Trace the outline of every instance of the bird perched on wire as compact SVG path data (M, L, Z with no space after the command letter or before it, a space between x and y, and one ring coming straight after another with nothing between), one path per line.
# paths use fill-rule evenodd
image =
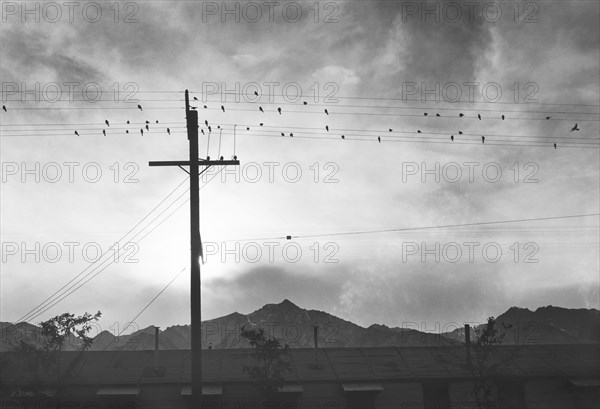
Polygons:
M75 135L79 136L79 134L77 130L74 131Z
M108 126L110 126L109 123L109 121L107 120L105 120L105 124Z
M137 106L139 110L143 111L142 107L139 103Z
M480 114L477 115L479 120L481 120L482 119Z
M450 141L454 141L454 135L451 135L450 139L452 140Z
M501 117L502 120L505 120L505 116L504 113Z
M340 138L345 139L345 136L343 135L340 136L342 137Z
M482 143L485 143L485 136L480 137L482 138Z
M170 134L170 128L167 128L167 132L169 136Z
M554 143L554 149L557 149L557 143Z
M329 128L327 124L325 127L327 132L329 132Z
M104 128L103 131L102 130L104 136L106 136L106 131Z
M328 116L329 114L327 109L324 109L324 111Z
M381 138L382 137L378 136L378 142L381 143Z
M7 109L5 105L2 106L2 107L5 112L7 112Z
M281 115L281 109L279 106L277 109L279 114Z
M464 117L464 114L463 113L459 113L459 117Z
M144 133L143 129L140 129L140 130L142 137Z
M224 113L225 111L225 109L223 105L221 105L221 108Z
M421 134L422 133L421 130L417 130L417 133Z
M264 111L262 107L259 107L259 111L263 112L264 114Z

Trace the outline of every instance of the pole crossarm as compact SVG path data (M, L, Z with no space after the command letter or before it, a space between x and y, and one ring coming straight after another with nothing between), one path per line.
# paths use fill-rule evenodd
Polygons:
M200 166L218 166L237 165L241 164L239 160L203 160L199 159L197 163ZM190 161L150 161L148 166L190 166Z

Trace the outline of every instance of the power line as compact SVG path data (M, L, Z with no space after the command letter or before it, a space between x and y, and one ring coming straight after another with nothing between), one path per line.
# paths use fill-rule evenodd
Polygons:
M186 270L185 266L181 271L172 278L149 302L138 314L126 323L133 323L159 296L182 274ZM129 327L125 325L113 340L108 344L107 344L103 350L107 350L108 346L115 342L115 340Z
M35 313L35 315L28 317L27 320L31 320L34 319L62 301L82 287L109 267L111 263L106 264L107 261L111 261L111 258L107 258L77 282L70 286L70 288L56 299L51 301L51 304L43 307L44 309ZM138 235L143 233L147 228L171 207L185 194L189 191L189 187L141 230L133 236L130 240L136 239ZM170 213L165 218L152 228L143 236L136 241L140 242L169 218L185 204L189 201L189 197ZM220 173L220 171L215 174L198 189L204 188L210 181ZM83 272L67 283L63 288L87 270L87 267ZM116 251L121 251L127 243L126 243ZM94 273L96 268L101 268L100 270ZM18 322L23 321L23 317L17 321ZM182 183L188 179L186 178ZM102 267L105 263L106 265Z
M36 306L36 307L16 321L19 322L32 319L39 315L31 316L29 315L35 314L40 307L45 308L44 304L45 304L55 296L85 273L88 269L92 268L92 273L95 267L94 265L108 254L108 252L102 255L100 259L86 267L85 269L70 280L58 290L52 294L41 303ZM187 177L186 177L149 212L121 237L117 242L121 242L123 240L132 232L172 195L187 181ZM121 251L121 247L116 251ZM110 260L111 256L107 259ZM107 260L105 259L102 264Z
M600 212L595 214L585 214L547 217L543 217L523 219L517 219L497 221L481 222L442 225L402 228L358 231L345 232L312 234L304 235L294 235L259 238L236 239L222 240L225 242L233 242L263 240L284 240L310 238L322 237L341 236L385 233L397 232L414 231L463 227L468 227L490 225L539 221L555 220L576 218L600 216Z

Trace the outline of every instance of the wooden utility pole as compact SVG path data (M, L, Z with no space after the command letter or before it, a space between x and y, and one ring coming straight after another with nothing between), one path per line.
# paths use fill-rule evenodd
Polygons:
M188 90L185 90L185 96L187 133L189 142L189 161L150 161L148 166L177 166L185 170L182 166L189 166L190 184L190 210L191 270L190 283L191 321L191 409L201 409L202 405L202 354L201 307L201 290L200 259L202 255L202 245L199 227L199 166L205 166L204 171L213 166L239 165L239 161L234 157L235 160L199 160L198 137L198 112L190 107Z

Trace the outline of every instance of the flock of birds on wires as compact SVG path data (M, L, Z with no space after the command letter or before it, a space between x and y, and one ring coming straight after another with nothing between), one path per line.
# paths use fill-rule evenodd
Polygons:
M419 129L394 131L391 127L386 130L348 129L336 129L327 124L322 128L294 128L283 131L284 127L266 125L264 121L252 124L221 124L215 126L219 130L218 151L218 158L223 159L220 153L221 149L221 142L225 125L234 131L227 130L226 135L233 133L234 149L233 159L237 159L235 152L236 127L244 127L247 133L259 128L265 132L262 136L294 137L294 131L297 137L306 138L367 140L376 141L380 143L387 141L402 142L441 142L445 139L449 143L460 142L472 144L480 138L481 144L490 143L497 145L507 145L512 146L523 145L523 142L533 142L539 144L527 146L549 146L557 149L559 145L555 137L529 135L496 135L492 134L484 135L457 130L453 133L426 131ZM569 118L557 118L547 114L578 114L599 115L591 112L556 112L524 111L520 112L534 112L541 114L534 118L509 117L508 112L519 112L510 110L506 113L488 114L483 115L473 109L443 108L437 109L458 111L451 115L428 111L424 112L420 108L412 107L402 107L411 110L421 110L423 118L446 118L473 119L480 121L487 119L495 119L503 121L510 119L535 119L549 121L565 121ZM113 123L111 128L111 121L104 119L104 126L100 131L97 124L88 124L104 136L111 133L123 133L138 132L136 128L140 125L139 134L143 135L157 129L170 136L172 132L182 133L186 132L184 123L169 123L161 125L158 120L139 122ZM574 125L565 127L565 134L568 129L569 135L563 146L572 147L600 147L597 137L570 137L570 133L582 131L577 121ZM217 110L223 113L230 110L235 111L248 111L248 109L230 108L226 109L226 105L218 102L213 106L212 102L202 103L197 97L193 97L192 103L199 105L189 107L194 110ZM258 108L254 107L258 115L267 115L270 111L284 117L286 113L292 114L300 112L291 110L287 112L279 106L270 110L266 105L281 105L273 102L259 104ZM207 137L207 160L210 147L210 140L214 124L205 119L201 133ZM320 111L325 120L329 122L330 115L347 114L330 106ZM535 139L525 141L506 139L515 137L530 138ZM127 108L145 112L142 105L138 103L136 108ZM299 106L307 106L312 105L305 101L294 103ZM540 141L534 138L555 139L551 143L544 141ZM79 129L73 129L73 135L82 136ZM359 105L339 105L336 107L362 107ZM583 118L579 121L598 121L598 119L587 119ZM413 113L399 116L417 116L422 115ZM3 112L8 113L10 109L3 105ZM442 135L439 137L424 137L424 135ZM254 96L259 97L259 93L255 91ZM279 128L273 131L269 128ZM49 129L45 131L53 131L56 129ZM310 111L313 115L318 112ZM366 116L370 113L361 113ZM356 134L351 132L361 132Z

